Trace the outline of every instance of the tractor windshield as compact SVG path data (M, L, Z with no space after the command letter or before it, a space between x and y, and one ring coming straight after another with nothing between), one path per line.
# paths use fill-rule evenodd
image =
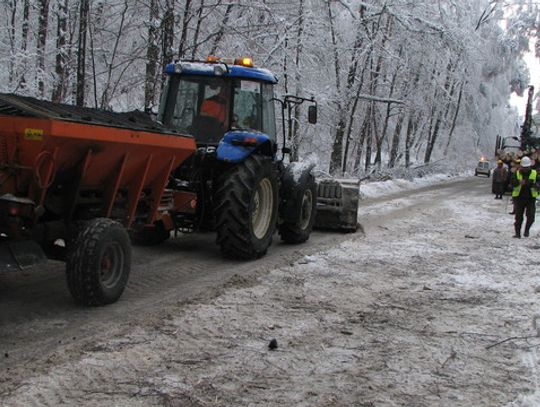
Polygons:
M218 144L227 130L241 130L262 132L268 135L274 141L276 137L275 118L273 95L273 88L271 84L248 80L232 78L200 76L187 76L172 75L169 80L161 101L158 119L161 123L183 133L193 135L198 144Z
M234 87L232 128L241 130L256 131L264 133L274 140L276 136L274 103L273 98L273 89L271 84L245 80L238 80Z

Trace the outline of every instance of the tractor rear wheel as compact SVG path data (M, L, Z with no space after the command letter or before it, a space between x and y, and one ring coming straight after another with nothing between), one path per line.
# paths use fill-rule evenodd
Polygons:
M214 215L216 222L217 242L223 254L228 257L240 259L252 259L262 257L271 244L276 225L278 206L278 197L277 174L270 158L258 155L252 155L244 163L236 165L219 177L215 182L214 195Z
M107 218L96 218L86 223L80 230L67 255L66 272L68 287L74 299L78 304L98 306L112 303L118 300L123 292L128 280L131 263L131 251L128 233L119 223Z
M302 243L308 240L314 226L316 214L317 194L317 186L314 177L310 174L302 185L299 185L301 196L300 208L297 219L293 222L283 222L279 227L279 233L282 239L285 243L294 244Z

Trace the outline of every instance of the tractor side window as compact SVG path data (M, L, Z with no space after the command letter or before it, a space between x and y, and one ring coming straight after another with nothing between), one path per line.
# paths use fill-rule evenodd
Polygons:
M198 83L184 80L181 80L179 83L175 105L171 122L172 126L177 130L181 132L190 133L192 124L194 120L198 107L198 90L199 86Z
M216 144L220 141L228 126L229 114L230 87L229 83L220 78L198 77L186 77L179 78L170 121L170 125L178 131L188 134L193 135L199 144Z
M257 82L245 80L240 80L235 88L234 96L233 119L232 128L247 130L263 131L262 122L262 105L261 84Z
M275 106L273 88L273 84L263 83L262 86L262 128L263 132L269 136L271 140L276 140L276 131L275 110Z

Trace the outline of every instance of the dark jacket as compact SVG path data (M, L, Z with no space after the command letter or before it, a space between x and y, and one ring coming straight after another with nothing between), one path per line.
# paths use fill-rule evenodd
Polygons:
M499 195L501 195L505 192L508 181L508 171L503 165L502 167L498 167L493 170L492 177L492 193Z
M502 167L498 167L493 170L493 175L492 173L493 179L493 183L507 183L508 173L507 169L503 166Z

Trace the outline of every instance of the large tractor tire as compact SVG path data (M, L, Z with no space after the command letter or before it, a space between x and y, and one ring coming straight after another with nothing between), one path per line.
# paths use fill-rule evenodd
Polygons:
M278 191L276 171L270 158L258 155L253 155L244 162L233 167L222 175L216 180L214 192L214 215L216 222L217 241L223 255L227 257L241 259L255 259L263 256L271 244L277 220L278 202Z
M152 246L157 245L161 243L170 238L170 231L166 230L162 221L156 221L153 227L147 227L137 228L131 231L130 235L132 243L139 246Z
M282 239L285 243L294 244L302 243L308 240L314 225L316 216L317 194L317 186L313 175L308 174L301 184L296 187L294 192L298 197L298 201L296 204L300 207L296 211L296 216L294 220L285 220L279 227L279 233Z
M98 218L87 222L80 230L68 253L66 267L67 285L74 299L78 304L96 306L114 303L121 296L127 283L131 265L131 248L128 234L121 224L106 218Z

